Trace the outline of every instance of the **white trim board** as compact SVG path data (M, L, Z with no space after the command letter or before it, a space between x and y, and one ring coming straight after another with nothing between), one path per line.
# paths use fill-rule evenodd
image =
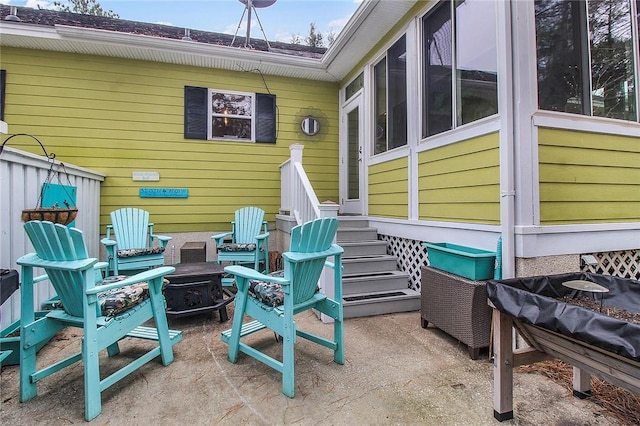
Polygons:
M516 257L529 258L544 256L573 254L640 249L640 223L628 223L614 224L609 223L605 224L577 225L537 226L515 226L516 242Z

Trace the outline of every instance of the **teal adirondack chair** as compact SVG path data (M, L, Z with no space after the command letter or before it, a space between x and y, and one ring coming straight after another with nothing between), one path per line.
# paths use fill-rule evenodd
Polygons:
M171 237L153 234L153 223L149 222L149 212L136 208L121 208L110 213L112 224L106 227L106 237L101 240L106 250L106 259L108 266L107 275L116 275L137 272L165 264L164 251ZM156 239L158 244L154 246Z
M226 262L251 267L257 271L269 273L268 250L268 241L269 235L267 222L264 219L265 210L255 207L245 207L235 211L235 220L231 222L233 231L214 235L211 238L215 241L217 249L217 260L219 264ZM223 279L223 285L231 285L233 280ZM229 236L232 242L224 242Z
M251 269L237 265L225 267L225 271L235 276L238 289L234 302L235 309L232 328L222 333L222 341L228 344L228 360L236 364L240 351L282 373L282 392L289 397L294 397L295 388L294 359L294 345L297 337L301 337L331 349L334 353L334 362L344 365L342 286L342 269L341 260L343 248L333 243L338 225L337 218L321 218L292 228L290 251L283 254L284 271L265 275ZM333 338L327 338L298 329L293 316L309 309L315 309L333 319ZM262 352L255 346L251 346L240 339L268 327L282 338L282 359L278 360ZM335 288L335 301L318 291L318 282L325 265L333 268ZM243 323L245 314L255 320Z
M45 221L30 221L23 226L35 250L16 261L22 267L20 345L20 401L25 402L36 396L38 381L78 361L82 361L84 372L85 420L90 421L101 413L101 392L159 355L165 366L174 360L173 345L182 340L182 332L168 329L164 298L162 292L164 276L175 271L174 267L160 267L129 277L108 277L96 286L95 258L89 258L82 231ZM66 327L77 327L83 329L84 335L82 339L80 352L46 367L36 371L36 347ZM131 337L157 341L153 348L106 377L101 378L100 371L99 353L105 348L111 358L119 353L118 341L125 337ZM43 268L59 297L59 303L43 317L36 319L34 311L34 268ZM156 328L142 325L152 319Z

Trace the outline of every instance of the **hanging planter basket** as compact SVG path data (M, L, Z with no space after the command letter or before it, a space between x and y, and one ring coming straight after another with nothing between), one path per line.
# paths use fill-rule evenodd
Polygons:
M5 144L14 137L19 136L27 136L35 140L41 147L50 165L46 180L41 189L38 199L37 208L23 209L21 215L22 222L27 222L33 220L47 221L67 225L75 220L78 213L78 209L75 205L75 194L70 194L76 189L70 184L68 172L67 174L63 163L59 163L66 175L68 185L62 185L52 184L51 180L54 173L55 157L54 153L48 154L42 143L33 135L21 133L13 135L7 138L0 147L0 154L1 154ZM45 198L45 192L48 188L53 191L57 190L61 190L65 193L64 198L61 202L65 207L59 207L58 202L51 204L47 207L43 207L43 202ZM59 173L58 174L58 180L60 180ZM56 187L56 189L51 188Z
M33 220L48 221L65 225L71 223L76 217L78 213L78 208L57 208L53 207L51 208L42 208L26 209L22 210L22 221L27 222Z

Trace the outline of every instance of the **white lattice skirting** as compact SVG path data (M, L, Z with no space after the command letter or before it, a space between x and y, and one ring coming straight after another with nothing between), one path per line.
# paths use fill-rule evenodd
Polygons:
M582 271L633 279L640 280L640 249L636 250L620 251L611 252L591 253L597 260L597 265L583 265Z
M420 292L421 284L421 268L428 265L428 258L426 249L421 245L422 241L406 239L387 235L379 235L380 239L388 242L387 250L387 254L394 256L397 260L397 265L398 269L409 274L409 288Z
M410 288L420 292L421 286L421 267L429 265L427 251L422 245L422 241L407 239L386 235L379 235L380 239L388 242L387 253L397 258L397 269L409 273ZM583 253L586 254L592 254L597 260L597 265L583 265L582 271L633 279L640 280L640 249L623 251L595 253Z

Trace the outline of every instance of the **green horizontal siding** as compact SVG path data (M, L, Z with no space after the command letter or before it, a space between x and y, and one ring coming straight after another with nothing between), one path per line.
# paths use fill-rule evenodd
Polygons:
M5 119L12 133L28 133L36 135L50 152L55 152L58 160L105 173L107 177L101 188L101 230L109 221L108 212L121 207L134 206L150 210L157 232L179 232L227 230L235 209L253 204L266 210L268 221L273 222L280 206L280 164L290 157L289 145L304 142L303 163L319 199L338 201L338 85L333 83L300 80L249 72L218 70L189 66L94 56L2 47L2 68L7 70ZM273 145L183 139L184 89L186 85L247 92L270 93L277 95L277 143ZM186 199L156 198L139 198L140 187L187 188L190 196ZM299 121L310 112L315 110L321 123L321 132L312 138L302 135ZM160 175L160 182L133 182L132 171L157 171ZM42 150L25 139L16 138L12 146L39 154Z
M462 222L471 223L500 224L499 155L498 134L494 133L476 138L421 152L419 156L419 179L418 183L419 219L424 220Z
M368 208L370 216L406 219L408 218L408 166L406 157L368 167Z
M618 222L640 222L640 142L638 138L543 128L539 128L540 223L544 225L561 224Z

